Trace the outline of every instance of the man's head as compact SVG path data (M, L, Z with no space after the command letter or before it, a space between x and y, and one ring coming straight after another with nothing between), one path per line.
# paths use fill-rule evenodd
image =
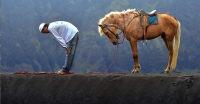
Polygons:
M41 23L39 26L39 31L42 33L49 33L48 29L48 25L50 24Z

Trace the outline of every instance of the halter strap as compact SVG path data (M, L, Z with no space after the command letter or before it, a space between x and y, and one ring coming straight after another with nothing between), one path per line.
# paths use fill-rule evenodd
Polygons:
M107 27L116 27L112 25L103 24L103 28L105 28L109 30L112 34L116 36L117 39L119 39L119 34L116 34Z
M118 42L117 44L122 44L124 40L125 34L124 33L126 29L126 28L131 22L134 18L138 17L139 15L136 14L135 16L135 13L131 20L127 25L126 27L125 20L125 18L124 14L125 16L124 12L122 16L123 16L124 27L123 30L114 24L103 24L103 28L105 28L109 30L112 34L116 36L117 40L119 39L119 35L123 32L124 36L123 34L123 41L120 43ZM115 27L121 30L122 31L118 34L116 34L107 27Z

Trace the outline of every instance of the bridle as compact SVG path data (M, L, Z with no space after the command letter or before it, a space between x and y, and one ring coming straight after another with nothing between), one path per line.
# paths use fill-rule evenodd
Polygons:
M117 39L119 39L119 36L122 32L119 34L118 33L116 34L111 30L109 30L111 29L107 27L116 27L116 26L109 24L110 25L104 24L103 25L103 30L105 28L113 34L116 38Z
M126 29L125 25L125 21L124 14L123 14L124 28L123 30L116 26L117 25L111 24L103 24L103 26L102 30L105 28L109 31L116 37L117 41L116 45L117 44L122 44L124 40L124 37L126 36L123 35L123 39L121 43L118 42L120 38L119 39L119 35L123 32L124 35L125 27ZM119 33L116 34L107 27L114 27L120 29L122 31L118 34ZM103 32L105 33L104 30Z
M123 30L116 26L117 25L111 24L103 24L102 31L105 33L103 30L105 28L109 31L116 37L117 41L117 45L115 58L107 69L104 73L108 73L109 70L112 66L116 60L117 59L118 51L118 45L123 43L124 41L125 34L124 34L126 27L128 27L128 26L130 23L134 18L139 16L140 15L133 16L133 17L130 22L129 22L127 26L126 26L125 27L125 22L124 13L123 16L124 26ZM119 33L116 34L107 27L114 27L121 30L122 31L118 34ZM119 40L119 36L123 31L124 36L123 34L123 38L122 42L119 43L118 40Z
M125 35L124 32L126 29L126 27L128 27L128 26L130 23L134 18L140 16L138 15L135 16L135 14L133 17L129 22L127 26L124 25L127 25L125 24L125 20L124 15L126 14L123 14L124 27L123 30L116 26L117 25L111 24L103 24L102 32L103 31L105 33L103 30L105 28L115 36L117 40L117 44L122 44L124 40ZM115 34L112 30L109 30L111 29L107 27L114 27L119 29L122 31L118 34L119 33ZM123 38L122 42L119 43L118 40L119 40L119 36L123 31L124 36L123 34Z

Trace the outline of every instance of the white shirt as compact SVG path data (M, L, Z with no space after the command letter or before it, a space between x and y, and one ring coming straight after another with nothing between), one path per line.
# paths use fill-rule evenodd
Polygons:
M55 21L57 22L53 22L49 24L48 29L53 35L56 39L62 46L63 47L67 48L68 47L67 44L75 35L78 31L79 32L77 28L72 24L68 22L64 21Z

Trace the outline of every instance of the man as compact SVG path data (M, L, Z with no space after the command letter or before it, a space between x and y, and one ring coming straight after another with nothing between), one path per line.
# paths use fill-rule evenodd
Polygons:
M57 22L53 22L49 24L43 23L40 24L39 29L40 32L46 34L51 33L60 44L62 47L66 49L66 56L64 66L63 65L62 70L58 71L59 74L65 74L69 73L69 71L72 65L74 56L76 49L76 47L78 43L79 38L78 33L79 32L77 28L72 24L68 22L64 21L55 21Z

